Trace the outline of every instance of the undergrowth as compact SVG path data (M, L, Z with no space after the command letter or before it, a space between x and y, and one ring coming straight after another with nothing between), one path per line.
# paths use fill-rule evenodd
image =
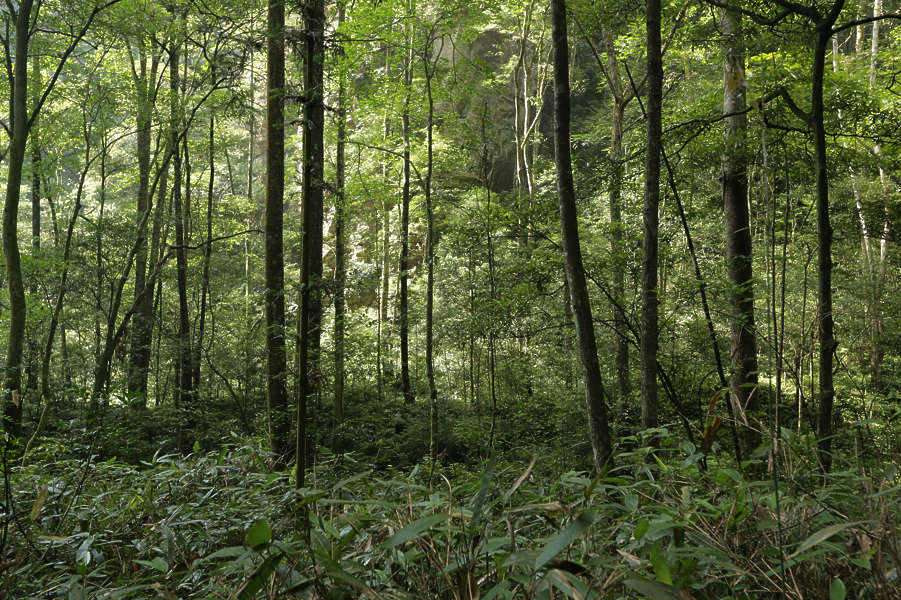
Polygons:
M239 440L215 452L157 456L138 465L94 458L88 445L83 456L51 460L47 454L25 466L8 464L6 532L0 557L1 594L14 599L236 598L385 599L642 598L677 600L716 598L901 598L898 575L901 513L897 466L889 463L877 469L850 468L821 479L793 453L792 439L781 444L782 463L795 465L779 475L777 492L771 474L758 467L762 479L750 479L728 462L705 464L695 448L658 429L664 449L641 448L618 454L615 470L594 479L584 472L552 472L554 461L539 455L527 463L492 458L477 468L436 465L431 478L429 464L391 473L375 472L353 455L323 457L309 477L312 487L296 490L286 473L269 473L269 456L256 444Z

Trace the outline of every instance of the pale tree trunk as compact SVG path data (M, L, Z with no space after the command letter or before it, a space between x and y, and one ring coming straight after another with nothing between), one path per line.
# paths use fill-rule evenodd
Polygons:
M555 112L555 152L559 206L565 267L581 360L588 417L588 429L593 451L595 471L601 472L612 458L612 443L609 430L606 405L597 352L590 300L584 274L578 229L578 219L571 161L570 121L569 50L567 38L566 9L564 0L551 0L552 35L554 52Z
M344 65L340 64L336 117L337 117L335 221L335 251L334 346L335 379L334 394L335 431L333 435L333 450L338 454L343 453L344 395L345 323L346 250L345 217L345 143L347 118L346 113L346 79L344 75ZM338 27L340 30L345 18L345 6L343 0L338 1ZM339 44L337 50L340 59L344 56L343 45Z
M662 86L663 80L661 34L661 0L647 0L646 30L647 40L647 140L645 162L641 289L641 300L642 310L640 339L641 403L642 425L645 429L656 427L658 423L657 410L657 385L656 374L658 339L658 278L657 274L658 258L660 153L662 142Z
M729 283L729 295L731 338L731 354L730 399L734 408L734 412L745 425L742 437L744 455L748 456L761 440L756 425L750 417L756 415L760 407L760 395L757 391L758 369L752 272L752 244L747 194L748 187L746 134L747 118L745 113L747 84L745 76L744 42L739 13L723 10L721 16L724 86L723 111L725 126L725 150L722 160L722 191L725 215L727 275Z
M401 231L401 244L399 262L399 285L400 289L399 308L399 322L401 367L401 386L405 405L413 404L416 399L411 387L409 368L408 280L410 259L409 254L409 217L411 168L410 161L410 87L412 79L412 27L407 23L405 35L409 49L405 50L404 63L404 83L406 90L402 114L403 164ZM412 13L412 0L407 3L407 12Z
M305 96L303 126L304 173L303 182L303 251L301 281L301 304L298 325L299 330L297 435L296 446L297 468L296 486L303 487L307 460L306 414L308 402L317 395L321 378L320 361L320 343L322 316L322 278L324 155L324 90L323 65L325 58L324 37L325 9L323 0L309 0L304 6L305 43L304 86Z

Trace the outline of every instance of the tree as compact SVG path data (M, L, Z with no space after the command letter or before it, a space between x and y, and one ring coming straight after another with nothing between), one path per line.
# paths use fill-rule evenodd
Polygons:
M267 40L268 47L267 68L266 164L265 249L265 286L267 373L267 400L269 423L270 446L278 466L286 466L288 459L288 437L289 431L285 332L283 221L285 137L284 128L285 76L285 0L268 0Z
M598 359L590 302L582 262L571 160L570 139L569 47L567 39L566 9L564 0L551 0L552 33L554 54L554 80L555 154L560 217L565 266L581 359L587 409L589 434L593 450L595 471L602 472L612 455L612 445L607 418L607 412Z
M647 84L647 138L645 154L645 162L641 286L641 324L640 347L642 424L644 428L652 428L658 425L657 386L658 310L658 259L660 155L662 143L662 92L663 78L661 32L661 0L647 0L646 8Z
M311 0L304 5L305 48L304 77L304 90L305 94L303 127L304 153L303 176L303 249L301 283L301 304L298 325L299 329L298 370L299 374L297 424L297 487L303 487L307 463L306 448L306 416L308 402L318 391L321 377L320 362L320 341L322 322L322 275L324 156L324 80L323 75L325 55L324 47L325 13L323 0Z
M761 395L757 390L757 349L754 313L754 295L752 273L752 244L747 196L746 137L747 122L745 97L747 86L744 63L744 44L740 14L729 10L722 10L720 14L721 29L723 37L723 73L724 81L723 112L725 124L725 150L722 162L722 192L725 216L727 274L730 286L731 366L730 389L731 400L739 415L755 415L759 409ZM753 424L744 431L745 455L755 448L760 439Z

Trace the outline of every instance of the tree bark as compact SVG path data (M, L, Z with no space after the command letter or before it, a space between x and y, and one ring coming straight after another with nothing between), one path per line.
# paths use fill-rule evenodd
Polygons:
M182 186L182 155L179 149L179 130L183 120L181 101L179 74L180 62L180 40L175 40L170 55L170 142L174 150L173 159L173 200L175 228L177 287L179 306L179 315L176 335L177 351L175 397L175 406L180 414L179 445L184 451L186 442L183 430L189 428L193 409L192 368L191 364L192 354L190 338L191 331L187 293L187 280L186 217L183 203Z
M320 361L320 341L322 317L322 277L324 154L324 92L323 69L325 57L324 40L325 11L323 0L310 0L304 4L305 44L304 83L305 96L303 126L304 169L303 186L303 251L301 281L301 310L298 322L299 331L297 437L296 455L297 459L296 486L303 487L308 459L306 452L306 415L308 401L318 393L321 378Z
M661 0L647 0L646 28L647 42L647 138L645 162L642 256L642 278L641 301L642 308L640 346L642 427L647 428L656 427L658 423L657 410L657 395L656 362L658 343L658 250L660 153L662 142L662 85L663 79L661 33Z
M130 350L127 373L127 391L132 400L132 405L137 408L145 408L147 403L147 386L153 325L153 294L143 294L144 287L153 283L147 282L148 246L146 227L137 233L142 238L136 259L135 272L135 298L142 299L136 310L130 338ZM138 166L137 219L138 224L146 219L144 215L152 209L152 205L149 187L151 162L151 131L156 80L160 55L154 50L149 58L150 68L148 75L148 59L145 43L142 37L139 41L139 52L137 69L132 59L132 68L137 100L137 115L136 150ZM152 256L153 263L158 259ZM166 185L161 181L163 190Z
M432 196L433 155L434 103L432 84L436 66L431 57L433 42L431 36L423 52L423 61L428 108L427 125L427 162L424 186L424 190L427 226L426 253L427 282L426 299L426 372L429 389L430 407L430 427L429 448L432 465L437 461L438 407L438 395L434 370L434 289L435 251L436 237Z
M338 94L336 112L337 119L335 221L335 252L334 345L335 380L334 387L334 402L335 432L333 436L333 449L337 455L343 452L344 396L345 324L346 247L345 218L345 145L347 114L346 116L346 79L344 75L344 65L340 64L339 71ZM345 16L344 0L338 0L338 29L342 26ZM339 59L344 57L343 45L339 44L337 50Z
M270 443L277 467L285 467L288 461L288 440L289 428L286 377L287 367L285 337L284 266L283 231L285 128L284 119L285 71L285 0L268 0L267 107L265 241L265 300L267 367L267 401Z
M595 471L600 472L611 459L612 447L593 324L591 306L584 273L579 239L575 192L572 172L570 142L570 105L569 64L565 0L551 0L552 33L554 53L555 149L558 194L565 268L572 305L583 371L588 418L588 428L593 450Z
M411 387L409 369L408 291L409 261L409 216L411 168L410 163L410 86L412 79L412 38L411 27L407 23L405 37L410 48L404 52L404 83L406 90L402 115L403 163L401 231L401 245L399 261L399 326L401 365L401 387L405 405L414 404L415 396ZM412 8L408 5L408 11Z
M743 420L747 414L753 416L760 408L760 395L757 391L758 369L752 272L752 244L747 195L748 188L746 135L747 119L745 112L747 83L745 77L744 43L740 14L723 9L721 16L724 85L723 114L725 125L725 150L722 160L722 190L725 218L727 275L730 286L729 301L730 306L731 352L730 398L736 413ZM748 456L761 440L752 422L750 427L745 428L741 437L744 456Z
M15 14L15 53L13 71L13 79L10 83L10 108L9 123L12 130L8 155L8 172L3 217L2 235L10 306L4 384L4 425L9 436L18 437L21 432L22 404L21 389L21 376L26 318L26 305L17 232L20 191L28 131L27 110L27 93L28 45L32 0L22 0Z

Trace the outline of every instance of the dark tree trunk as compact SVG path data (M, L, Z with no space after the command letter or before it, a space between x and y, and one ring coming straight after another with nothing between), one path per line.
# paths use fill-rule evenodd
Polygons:
M725 117L725 150L722 161L722 191L725 216L727 273L730 286L731 360L730 393L732 403L741 419L755 416L760 406L760 395L757 391L758 371L752 272L752 244L747 195L748 181L746 168L748 151L745 143L747 120L745 113L747 83L745 77L744 43L739 14L723 10L721 15L724 85L723 114L732 116ZM747 457L760 441L754 421L749 418L751 426L742 431L743 455Z
M267 371L267 397L270 443L278 467L287 466L289 428L286 377L287 368L285 338L284 267L283 232L284 170L285 137L284 130L285 56L285 0L268 0L267 108L265 240L265 296Z
M612 448L594 331L590 301L584 274L578 229L578 221L571 163L570 130L569 48L567 38L566 9L564 0L551 0L552 33L554 53L555 107L555 150L558 194L565 267L583 370L590 439L594 453L594 469L600 472L611 458Z
M819 460L824 471L829 472L832 463L833 409L834 402L833 361L836 346L832 308L832 257L831 253L833 232L830 218L823 91L826 53L833 25L844 2L839 0L833 8L832 14L816 24L816 36L814 46L811 93L811 123L814 141L814 167L816 182L816 198L818 253L818 292L817 319L819 327L819 409L817 431Z
M194 343L192 364L193 368L192 381L192 389L196 390L200 389L201 362L204 341L207 307L210 302L210 267L212 251L212 228L215 173L215 118L211 114L209 122L208 149L208 167L210 171L207 193L206 218L206 244L204 248L202 271L200 307L196 338ZM215 80L215 68L211 79Z
M437 461L438 395L434 370L434 291L435 245L436 244L432 195L434 108L432 87L435 65L432 61L432 42L430 38L423 55L425 80L428 104L427 129L427 164L424 185L424 190L427 225L426 254L427 281L426 300L426 341L426 373L429 387L430 409L430 442L429 447L432 466Z
M661 33L661 0L647 0L646 30L647 40L647 139L645 165L643 221L641 301L642 308L640 341L642 426L647 429L658 425L657 409L657 382L656 378L658 337L658 274L658 250L660 155L662 140L662 87L663 79Z
M20 436L22 412L21 378L26 318L26 305L17 232L20 191L28 130L27 113L27 95L28 45L32 0L22 0L15 15L15 53L13 71L14 79L11 83L9 124L12 129L8 154L8 173L4 206L2 234L10 308L4 383L4 423L6 432L13 437Z
M304 87L306 97L303 122L304 173L303 182L303 252L301 282L301 310L298 322L299 329L297 439L297 487L303 487L308 458L306 454L306 414L308 401L316 395L321 380L320 359L320 341L322 317L322 276L324 153L324 86L323 81L325 9L323 0L309 0L304 6L305 42Z

